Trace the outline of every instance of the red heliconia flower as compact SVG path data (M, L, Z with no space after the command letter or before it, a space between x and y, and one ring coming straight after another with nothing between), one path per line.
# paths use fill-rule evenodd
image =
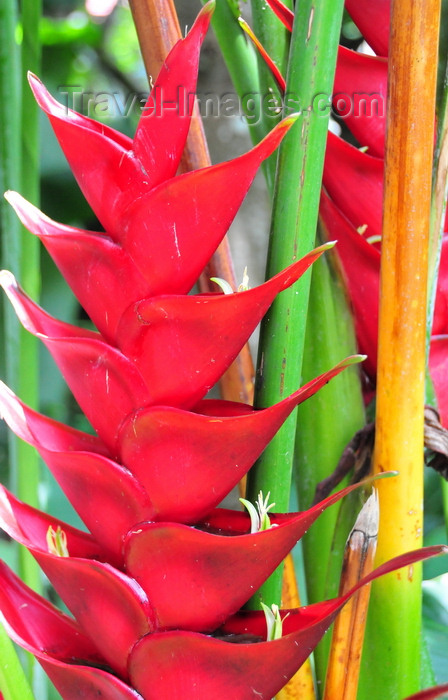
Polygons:
M269 516L273 527L263 531L251 533L251 520L247 513L218 509L192 527L179 523L139 521L129 532L122 532L122 550L110 562L107 551L93 537L20 502L4 488L0 486L0 523L3 530L31 552L86 634L91 635L96 630L101 653L106 656L108 663L122 672L129 640L155 630L176 629L211 632L220 626L246 602L254 592L275 569L321 513L354 489L357 484L331 496L306 512ZM66 544L64 557L49 550L47 537L50 527L53 532L63 532ZM115 653L110 647L113 627L121 630L121 646Z
M264 620L259 613L240 613L228 620L218 636L212 637L195 632L174 630L143 635L130 650L127 668L122 678L110 671L106 660L99 662L98 653L76 624L25 586L5 567L0 567L0 602L6 626L13 639L36 656L65 699L70 700L80 697L80 691L89 700L101 693L112 700L139 698L146 700L170 700L174 698L208 700L212 697L221 700L231 697L235 700L249 700L256 695L267 700L275 695L307 657L310 649L318 643L342 607L360 587L382 575L444 551L444 547L433 547L403 555L379 567L344 596L293 611L282 611L284 636L274 641L264 641L266 632Z
M143 520L170 520L192 524L208 514L246 473L295 406L309 397L351 363L358 361L356 357L349 358L304 386L294 394L270 408L255 410L249 406L222 401L203 400L193 413L168 406L159 406L138 409L124 420L118 437L115 456L111 454L101 440L45 417L25 406L4 384L0 383L0 410L9 427L21 438L36 448L84 522L103 547L117 556L121 551L124 535L137 523ZM98 519L99 510L103 518Z
M325 190L321 198L321 218L330 238L338 240L337 252L342 263L354 313L359 349L368 356L363 368L374 385L376 375L380 262L382 223L384 133L379 133L376 145L359 138L355 123L346 123L361 143L370 146L367 153L359 150L329 132L323 179ZM445 233L442 243L429 357L429 367L435 391L442 423L448 428L448 237ZM390 1L372 2L366 0L359 3L347 2L347 8L373 48L386 57L390 7ZM377 84L385 91L386 84L387 60L377 59L382 61ZM377 123L374 119L372 125L375 132ZM448 230L448 224L445 218L445 230Z
M143 406L163 404L190 409L201 399L233 361L278 293L295 282L324 250L325 246L312 252L258 288L229 295L220 293L195 296L177 295L164 295L141 300L129 307L122 315L116 333L116 346L106 342L101 335L52 318L33 302L18 286L10 273L0 272L0 283L8 294L24 327L44 341L81 407L104 442L113 452L119 429L126 417ZM108 403L108 410L98 413L98 401Z

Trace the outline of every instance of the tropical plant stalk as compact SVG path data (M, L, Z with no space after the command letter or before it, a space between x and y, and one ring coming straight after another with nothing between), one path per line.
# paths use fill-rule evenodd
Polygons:
M285 73L288 64L290 47L290 37L283 26L271 12L265 1L251 0L253 30L281 72ZM258 85L260 105L260 125L263 132L267 133L280 119L283 112L282 107L282 99L277 84L270 71L265 64L261 56L257 54L258 72ZM275 157L269 160L264 170L267 185L270 192L274 191L277 158ZM291 6L291 1L287 0L286 5Z
M295 450L294 480L301 509L313 503L317 484L334 472L346 447L357 431L363 427L365 419L358 368L352 368L337 380L298 408ZM303 368L303 380L332 365L337 357L352 352L356 346L351 311L348 304L342 279L338 271L335 258L331 254L316 267L312 275ZM323 596L333 597L338 593L342 561L346 540L362 504L362 494L354 494L346 499L342 505L343 511L338 507L325 514L305 536L303 542L303 551L308 602L315 602ZM315 651L316 676L324 682L330 638L327 634ZM339 406L336 420L334 413L334 406Z
M24 0L21 4L21 25L22 29L21 60L21 189L25 197L38 207L40 198L39 136L39 109L29 89L27 77L28 69L39 74L41 69L41 52L39 28L42 4L41 0ZM37 408L39 393L39 354L38 341L19 328L19 353L17 383L18 392L30 406ZM17 493L21 499L37 507L39 503L38 491L40 476L39 455L28 445L20 441L17 445ZM38 239L29 236L28 232L22 227L20 242L20 276L25 290L35 299L39 299L41 286L40 273L40 248ZM24 578L36 591L41 588L39 568L26 551L20 548L21 569L24 573Z
M370 592L370 587L364 587L350 602L338 617L333 627L332 641L327 671L323 700L356 700L364 635ZM359 515L347 541L341 577L340 595L348 590L373 569L378 532L379 515L377 494L375 490L365 504Z
M0 184L2 192L9 188L20 188L20 154L21 144L20 121L19 117L21 108L20 97L20 57L15 35L17 23L16 3L2 3L0 10L0 97L1 122L0 137L1 141L0 154ZM2 231L2 263L18 274L20 269L20 225L5 200L0 197L0 208ZM4 326L5 351L2 357L5 372L9 382L16 387L18 371L18 361L19 335L13 312L5 305L3 318ZM14 437L10 441L10 454L11 464L15 465L17 443ZM13 472L17 471L14 465Z
M308 659L295 674L281 691L276 695L276 700L295 700L300 698L300 700L316 700L313 672L310 659ZM298 588L293 558L290 553L285 559L284 564L284 570L282 586L282 606L287 609L300 607L301 603Z
M2 3L0 14L0 193L9 188L20 188L23 176L22 157L22 136L25 129L20 117L23 112L21 97L21 56L16 34L18 23L17 8L14 2ZM8 381L17 389L26 389L24 377L29 377L30 385L28 398L35 403L37 391L37 364L36 341L18 328L12 310L6 305L0 315L3 330L4 346L2 350L2 361ZM36 242L24 243L21 225L2 196L0 202L0 228L2 232L2 264L19 273L24 272L25 278L32 268L32 275L38 275L32 250L36 250ZM9 450L10 479L13 486L23 498L37 505L38 457L34 451L9 434ZM0 690L8 700L14 692L25 698L30 696L31 692L13 647L1 629L1 659ZM39 591L40 585L40 574L36 564L27 552L20 548L17 553L19 570L24 580ZM37 36L36 27L30 28L29 15L23 6L24 19L22 51L30 34ZM39 182L36 161L32 157L28 172L29 181ZM32 132L36 133L37 111L33 106L28 124ZM28 670L31 678L33 662L30 656ZM39 3L35 4L39 15Z
M439 0L425 1L393 0L392 5L389 63L389 80L381 273L376 430L374 469L376 473L392 468L400 472L397 479L379 486L380 506L380 525L377 554L379 563L410 547L419 546L422 540L423 514L423 419L426 354L425 343L428 257L437 55L440 9ZM364 668L365 677L371 679L361 697L371 696L373 674L378 696L399 699L420 688L421 570L417 565L398 575L392 575L373 588L370 612L366 661Z
M319 196L328 123L329 109L323 117L315 100L316 94L331 95L333 82L343 5L340 0L318 5L309 0L299 5L292 37L287 78L287 93L293 97L288 110L300 109L300 116L279 154L267 268L267 277L310 250L314 245L319 203ZM270 405L290 391L291 387L300 383L301 376L310 280L307 274L279 303L274 303L264 320L261 328L255 404L259 407ZM254 500L258 491L269 492L278 509L288 508L296 431L296 417L294 413L286 422L250 473L248 484L248 497ZM262 598L271 603L280 599L282 572L278 572L262 591Z
M268 133L262 118L260 120L262 105L262 93L259 86L259 78L256 54L247 41L238 21L239 13L239 7L230 5L226 0L218 0L212 22L212 26L218 42L221 53L242 106L248 116L247 123L253 144L257 143ZM268 180L273 184L275 171L275 160L268 159L266 163L273 163L274 169ZM201 0L204 5L206 0Z
M9 639L2 624L0 624L0 696L5 700L34 700L33 694L14 648L13 642Z

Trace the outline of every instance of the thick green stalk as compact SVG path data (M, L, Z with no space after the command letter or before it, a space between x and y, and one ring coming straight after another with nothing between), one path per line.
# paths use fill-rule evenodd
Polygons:
M20 121L19 117L21 108L20 99L20 58L15 36L17 21L16 2L0 3L0 172L0 208L2 235L2 266L7 266L14 272L18 273L20 264L20 226L16 215L3 198L3 192L7 189L20 189ZM10 309L9 305L5 304L5 369L9 382L17 375L17 321L13 321L15 315Z
M38 69L36 61L30 60L29 41L35 44L38 30L39 3L28 0L22 3L23 57L22 62L16 33L18 25L16 2L2 3L0 10L0 79L1 141L0 186L1 194L8 189L20 190L27 197L36 200L38 177L36 158L37 111L34 106L22 106L22 91L21 66L30 61L30 68ZM8 384L28 403L35 404L37 392L37 342L21 329L10 305L4 304L5 371ZM36 258L37 242L29 233L25 233L12 209L1 196L0 204L2 231L2 266L12 271L31 294L35 296L38 288L34 282L39 268ZM34 450L12 436L9 441L9 450L12 486L19 498L33 505L37 505L39 462ZM40 573L36 563L24 548L18 548L18 567L22 579L37 591L40 586ZM30 677L35 662L28 656ZM24 136L28 147L22 151ZM22 181L22 173L26 174Z
M2 266L9 269L18 275L20 268L20 245L21 227L16 215L3 197L3 192L8 189L20 189L20 155L21 151L20 114L21 109L20 96L20 56L15 34L17 25L17 10L15 2L0 3L0 177L0 211L2 235ZM11 306L3 300L4 347L2 354L5 363L4 370L8 382L13 388L17 388L19 345L19 325ZM11 477L13 481L16 473L17 455L17 439L9 437L9 456L11 468Z
M256 56L255 51L248 41L238 22L238 8L233 9L227 0L217 0L212 20L212 26L218 41L220 49L243 111L247 116L247 121L252 140L255 145L267 134L261 119L261 113L262 105ZM204 5L206 0L202 0Z
M271 9L265 0L252 0L251 4L252 14L252 25L256 35L281 72L285 74L288 66L290 41L289 33ZM263 61L260 56L260 65L261 69L260 83L263 83L267 89L275 83L267 80L269 74ZM293 5L291 0L285 0L284 4L292 9Z
M307 253L314 247L322 173L332 89L343 5L342 0L332 0L327 3L316 3L310 0L299 4L293 32L287 79L287 93L296 97L290 111L297 110L297 101L302 113L280 147L267 270L268 278ZM256 406L261 407L273 404L297 389L302 379L302 364L310 280L308 272L300 281L276 299L262 324L258 374L256 385ZM250 500L255 500L259 491L270 492L278 510L288 509L296 427L296 412L294 412L273 440L249 475L248 490ZM279 600L281 576L277 573L274 578L263 587L263 597L268 604Z
M19 661L12 642L7 635L2 625L0 625L0 692L3 696L4 700L34 700L33 694L29 686Z
M252 12L252 27L255 34L279 69L282 74L286 74L290 44L290 37L289 33L267 4L266 0L252 0L251 4ZM260 54L258 58L259 90L261 101L261 130L265 134L274 127L281 117L281 109L283 98L274 79ZM274 185L276 158L275 153L266 163L264 170L269 190L272 192ZM285 4L292 8L291 0L285 0Z
M40 58L39 23L41 12L41 0L22 0L21 7L22 30L21 63L22 67L21 154L22 159L20 189L23 196L35 204L39 205L39 109L28 85L27 76L28 70L40 74ZM37 409L39 376L38 359L38 340L21 328L19 334L19 362L16 379L17 393L25 403ZM19 440L17 447L17 457L16 486L18 497L30 505L38 507L39 458L34 448ZM20 283L31 297L37 301L40 293L40 253L39 240L21 226L18 277ZM20 565L22 578L36 590L40 587L40 578L39 567L24 548L20 548Z
M333 380L313 397L298 407L297 422L295 477L300 508L305 510L312 504L317 484L331 474L335 469L347 444L364 424L364 409L359 376L359 367L349 368ZM303 368L303 381L307 381L332 367L344 357L356 351L356 345L351 314L343 285L333 261L331 252L314 263L311 285ZM337 594L346 539L361 507L359 495L355 493L355 498L350 501L349 513L344 513L344 526L336 543L334 538L339 507L335 506L323 513L302 540L307 588L308 602L312 603ZM318 648L315 657L317 679L324 680L328 646L331 640L328 635Z
M0 218L2 234L2 266L11 270L19 277L21 262L21 226L11 207L7 204L2 195L6 189L20 189L21 157L21 140L20 117L21 112L20 89L20 59L19 48L16 40L17 18L17 10L15 2L8 2L0 4ZM2 628L0 632L0 641L2 665L0 672L0 689L6 699L11 698L18 699L31 697L13 647ZM4 369L8 382L13 388L18 389L20 368L20 331L16 316L9 304L4 304L3 322L4 326L4 346L2 354L4 358L5 365ZM11 479L17 487L18 475L18 441L14 438L9 439L9 453L11 469ZM28 568L31 557L25 562L21 559L21 573L31 586L37 578L33 570Z

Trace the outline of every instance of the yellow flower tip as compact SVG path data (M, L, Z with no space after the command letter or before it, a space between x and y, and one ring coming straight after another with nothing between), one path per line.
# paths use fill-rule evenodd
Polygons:
M216 0L209 0L203 7L200 13L202 15L213 14L214 11L216 6Z
M337 243L337 241L335 240L333 241L329 241L323 244L316 249L316 250L320 251L324 251L324 252L333 248L334 248Z
M281 121L277 128L282 128L289 129L297 120L301 115L299 114L301 113L292 113L292 114L285 118Z
M392 478L390 477L395 477L399 476L399 471L395 470L390 470L383 472L379 473L374 476L374 480Z
M363 362L367 357L366 355L360 354L355 354L350 356L349 356L343 360L340 364L342 366L348 367L349 366Z
M46 535L46 540L49 553L59 557L69 557L69 554L67 544L67 539L65 531L58 525L56 530L50 525L48 529Z

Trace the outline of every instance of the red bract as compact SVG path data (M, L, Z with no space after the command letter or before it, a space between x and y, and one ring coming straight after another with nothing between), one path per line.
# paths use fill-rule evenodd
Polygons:
M412 695L404 700L433 700L436 698L446 697L448 693L448 683L440 686L428 688L424 690Z
M339 46L333 93L333 105L335 110L342 118L362 146L367 146L369 155L383 157L384 151L386 116L387 82L387 62L384 58L370 56L349 50L344 47Z
M25 328L42 339L54 358L80 405L104 442L113 449L119 427L124 419L142 405L166 404L189 409L202 398L231 363L251 334L278 292L294 283L324 250L325 246L309 254L258 288L230 295L219 294L192 296L173 296L153 297L134 304L123 314L117 332L117 349L104 341L100 335L54 319L32 302L17 285L9 273L1 273L0 282L10 298ZM109 415L98 416L97 403L102 395L111 408ZM164 372L168 363L171 372Z
M359 347L367 356L364 366L365 370L373 380L376 374L377 355L378 318L380 252L363 237L349 222L324 191L321 196L320 211L321 219L327 231L338 237L338 254L342 263L354 313L355 324Z
M248 406L218 401L202 401L194 413L166 406L158 406L139 410L125 419L117 443L117 457L122 464L117 464L101 441L43 416L27 407L4 385L0 382L0 407L4 418L12 430L21 438L36 447L73 505L92 533L108 551L121 552L123 536L140 520L174 520L189 523L205 516L233 487L244 475L295 406L312 395L329 380L359 358L355 357L344 361L328 372L315 379L275 406L257 411ZM104 516L98 520L98 511Z
M390 0L345 0L345 5L347 10L369 44L378 56L388 56L389 29L390 25Z
M274 527L264 531L250 534L250 517L246 514L220 509L193 527L178 523L141 522L128 532L123 532L121 557L112 562L119 568L112 568L105 550L89 536L20 502L3 488L0 493L0 523L3 530L30 550L85 632L90 635L96 627L98 634L97 645L111 666L123 673L123 659L131 639L158 629L187 629L195 631L213 631L240 608L281 562L290 550L323 511L358 486L351 486L302 513L271 516ZM67 543L65 557L48 551L47 534L49 528L65 532ZM115 659L109 646L113 627L120 630L120 648Z
M48 115L60 144L84 194L111 238L120 240L124 233L122 216L127 207L149 191L175 175L184 147L190 123L193 103L190 96L183 104L181 97L195 94L200 47L208 27L214 6L210 1L202 10L187 37L177 43L167 58L150 94L133 141L112 129L65 108L53 99L39 80L31 74L29 78L31 87L40 106Z
M249 152L234 160L168 179L156 186L142 174L142 165L131 149L113 157L119 162L109 163L100 152L95 158L89 147L81 150L75 144L85 136L85 127L75 120L71 123L71 115L58 116L62 106L55 102L58 118L52 122L58 136L61 123L70 127L70 138L62 141L63 148L70 143L71 148L65 148L65 153L83 191L111 239L125 251L149 286L151 294L184 294L192 288L204 266L226 233L262 161L270 156L294 122L293 116L284 120L261 142ZM25 212L22 202L21 215L29 221L32 232L41 233L49 226L50 235L55 235L56 229L46 220L39 220L34 209ZM88 232L84 232L82 253L91 266L100 246L88 237ZM117 172L130 158L136 173L126 174L119 188L115 181ZM106 150L112 142L108 135L92 129L87 133ZM103 266L114 267L116 249L103 243L104 255ZM101 164L105 160L105 171L97 172L97 158ZM62 273L64 261L62 250L59 254ZM77 295L81 281L77 280L74 291ZM186 119L175 110L178 120ZM46 100L45 107L48 113L52 114ZM73 284L74 274L70 271L69 278ZM35 94L40 98L43 87ZM98 188L98 177L104 188ZM160 117L156 125L164 122ZM166 157L172 163L169 153Z
M437 401L437 404L443 426L448 429L448 334L437 336L431 337L430 351L429 356L429 366Z
M330 197L356 229L365 227L365 238L381 236L382 216L383 173L384 163L382 159L368 155L349 144L329 131L325 158L323 183ZM352 195L356 186L356 196Z

